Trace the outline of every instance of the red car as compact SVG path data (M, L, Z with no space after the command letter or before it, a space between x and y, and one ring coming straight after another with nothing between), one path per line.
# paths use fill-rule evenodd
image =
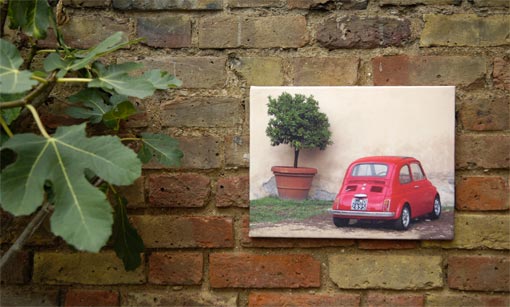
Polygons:
M335 199L331 211L334 224L338 227L343 227L349 225L349 219L361 219L394 220L395 228L399 230L407 230L412 219L421 216L428 215L433 219L439 218L441 211L440 197L437 190L427 178L419 161L411 157L385 156L364 157L355 161L348 167L342 186Z

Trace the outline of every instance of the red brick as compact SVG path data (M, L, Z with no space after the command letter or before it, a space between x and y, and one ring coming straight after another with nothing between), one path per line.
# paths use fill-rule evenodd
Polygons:
M241 243L243 247L251 247L274 248L306 248L329 247L343 247L352 246L356 243L354 240L344 239L317 239L295 238L253 238L249 237L249 217L244 217L242 221L242 234Z
M191 21L189 17L175 16L153 16L149 17L141 17L137 19L137 36L146 38L143 43L153 47L178 48L191 47Z
M246 208L249 207L249 175L241 175L239 176L234 176L223 178L218 179L217 185L216 198L216 206L219 207L242 207Z
M71 289L66 293L64 306L119 306L119 295L117 291L96 290Z
M369 293L366 300L367 306L372 307L382 307L386 306L391 307L395 306L395 307L399 306L406 307L415 307L424 306L424 295L415 295L409 294L405 295L403 294L395 295L391 294L373 293Z
M483 93L483 96L479 97L472 97L461 101L461 105L459 111L459 116L463 129L475 131L490 131L505 130L510 127L510 110L509 106L510 100L510 95L505 93L501 95Z
M366 49L393 46L401 46L411 38L410 20L384 17L365 17L349 16L341 18L334 16L324 21L325 22L318 27L316 39L321 46L329 49L350 48L361 48Z
M444 294L440 293L436 294L431 294L427 295L426 300L427 306L433 306L464 307L505 307L510 306L510 296L506 295L483 295L476 292L472 294L466 293L462 294Z
M506 256L450 256L448 259L448 286L452 289L482 291L510 291L510 259Z
M372 59L373 81L374 85L384 85L388 86L405 85L446 85L469 86L483 86L487 69L487 64L485 59L481 57L457 56L416 56L398 55L396 56L383 56Z
M149 258L149 273L148 278L150 283L156 284L177 285L197 285L201 283L203 275L203 256L201 253L187 252L172 253L164 252L154 252Z
M149 248L213 248L234 247L234 242L233 225L232 218L226 217L186 217L162 215L154 216L145 215L143 216L132 216L131 218L144 242L145 246Z
M489 135L467 134L456 135L455 153L456 163L456 168L465 168L469 169L480 168L501 168L508 169L510 165L510 155L508 154L510 151L510 136L506 135Z
M494 87L502 89L510 90L510 60L507 58L498 57L494 59L493 77Z
M153 175L149 177L149 200L150 206L157 207L203 207L206 203L210 193L210 180L208 177L194 173L184 173L186 174L164 175Z
M252 292L249 296L248 307L290 306L311 307L349 306L360 306L360 294L304 294L298 293L294 294L265 292L264 293L258 292Z
M319 261L315 260L312 256L303 254L279 255L257 255L242 253L231 254L223 253L210 254L209 260L210 262L209 274L210 272L210 285L214 288L284 288L319 287L321 266Z
M22 287L18 286L12 287L2 285L0 293L0 298L1 306L35 306L39 307L46 306L60 306L59 301L59 289L55 287L47 288L38 288L31 285L26 287Z
M146 207L145 200L145 178L143 175L134 182L134 183L128 186L122 186L116 188L118 193L126 198L128 204L127 204L129 208Z
M12 255L10 260L4 265L1 271L1 282L11 284L23 284L29 282L30 276L31 254L27 251L20 251Z
M123 288L121 291L123 306L225 306L234 307L238 306L238 294L230 292L226 293L215 291L214 292L197 288L199 289L183 289L177 288L178 290L165 287L163 288L159 287L156 289L152 289L140 288L136 289L130 288Z
M415 249L418 245L418 241L408 241L402 240L404 241L390 240L358 240L358 247L361 249L373 250L378 249L382 250L393 249Z
M508 180L503 177L495 176L489 177L473 176L467 177L465 176L456 182L456 209L461 210L481 211L488 210L509 210L509 198L510 192L508 184Z

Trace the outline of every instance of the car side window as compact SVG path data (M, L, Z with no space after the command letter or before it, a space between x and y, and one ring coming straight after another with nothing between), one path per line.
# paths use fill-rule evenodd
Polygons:
M399 181L401 184L405 184L411 182L411 177L410 173L409 168L407 165L405 165L400 169L399 176Z
M425 176L419 164L417 163L410 163L413 180L420 180L425 179Z

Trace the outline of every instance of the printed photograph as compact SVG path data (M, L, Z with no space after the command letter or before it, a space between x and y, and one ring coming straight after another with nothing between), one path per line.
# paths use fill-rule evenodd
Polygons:
M250 237L320 238L453 240L454 234L454 190L455 90L453 86L421 86L417 87L251 87L250 94Z

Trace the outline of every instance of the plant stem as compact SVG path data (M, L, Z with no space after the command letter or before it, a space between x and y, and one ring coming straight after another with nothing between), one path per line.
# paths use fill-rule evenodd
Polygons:
M121 139L120 138L121 142L128 141L138 141L142 140L141 138L131 137L129 138L122 138Z
M48 215L52 210L51 206L49 202L45 202L40 210L36 214L26 227L21 234L14 243L8 250L0 259L0 271L3 271L3 267L10 259L15 253L21 250L24 245L26 240L28 240L31 236L39 227Z
M45 138L49 139L51 138L49 134L47 132L41 120L37 111L32 105L28 104L25 107L31 112L41 133Z
M299 150L295 150L294 161L294 168L297 168L298 166Z
M92 81L94 79L88 78L59 78L58 77L57 82L61 83L64 82L78 82L87 83Z
M48 81L46 79L33 75L32 74L31 79L38 81L42 83L47 83Z
M37 51L37 54L44 53L53 53L58 51L55 49L41 49Z
M33 90L27 95L20 99L12 101L0 103L0 109L8 108L21 107L31 103L32 101L37 100L38 97L48 89L52 89L55 84L56 70L46 79L46 83L41 83ZM49 91L48 94L49 96Z
M0 37L3 37L4 35L4 27L7 19L8 11L8 6L9 2L10 1L6 0L0 3Z
M0 118L0 124L4 130L10 138L13 137L13 133L12 132L5 121L1 115Z

